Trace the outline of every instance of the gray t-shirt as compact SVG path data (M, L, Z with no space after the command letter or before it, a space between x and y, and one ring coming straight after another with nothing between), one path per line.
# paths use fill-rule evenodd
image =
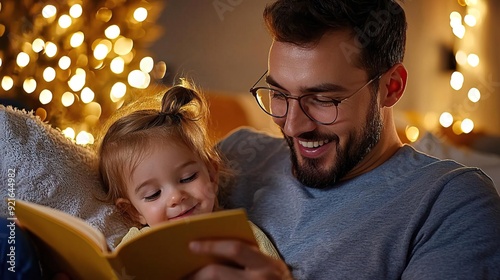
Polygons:
M324 190L308 188L292 177L288 146L283 139L275 138L246 129L237 131L220 143L220 148L237 174L236 181L228 201L230 207L245 207L250 219L265 231L271 239L297 279L500 279L500 199L491 181L480 169L463 166L453 161L442 161L419 152L406 145L386 162L372 171Z

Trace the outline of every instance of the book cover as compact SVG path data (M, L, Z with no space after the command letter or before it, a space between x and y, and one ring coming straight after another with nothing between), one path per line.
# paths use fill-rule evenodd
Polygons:
M217 259L192 254L188 248L188 243L193 240L210 239L239 239L256 245L255 239L244 209L223 210L211 213L203 214L172 221L156 226L113 251L108 248L104 235L84 221L61 211L21 200L16 200L15 211L19 223L33 235L43 263L51 271L60 271L68 273L72 279L179 279L210 263L223 261Z

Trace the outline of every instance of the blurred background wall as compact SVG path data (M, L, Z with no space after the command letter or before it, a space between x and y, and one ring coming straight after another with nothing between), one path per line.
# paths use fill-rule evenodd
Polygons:
M446 0L442 1L424 0L406 0L403 6L407 14L408 30L407 52L405 62L409 72L409 80L406 94L395 107L401 122L431 130L437 128L439 118L443 112L449 112L454 116L454 120L459 122L467 118L473 121L474 130L500 135L500 63L497 47L500 43L500 35L493 30L499 25L500 0ZM248 94L248 89L265 70L267 63L267 53L270 41L262 19L262 12L266 4L273 1L261 0L171 0L165 2L165 8L158 20L163 29L163 35L150 48L157 58L167 63L167 72L166 81L171 82L182 76L189 76L206 91L233 94ZM457 64L453 70L454 56L458 50L463 50L465 54L476 54L480 60L479 65L475 67ZM453 33L450 23L450 16L453 11L459 12L462 17L461 21L466 30L462 40ZM453 89L450 84L451 74L457 70L463 74L464 80L462 87L458 90ZM479 102L473 103L467 98L471 88L477 88L481 95ZM465 17L468 13L476 16L476 24L472 27L465 23Z

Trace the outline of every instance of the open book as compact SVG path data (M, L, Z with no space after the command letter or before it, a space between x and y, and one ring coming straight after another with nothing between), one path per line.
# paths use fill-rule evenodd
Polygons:
M21 200L16 200L15 213L21 225L34 235L34 239L41 255L42 262L48 262L49 270L66 272L74 279L179 279L193 272L207 264L222 261L212 258L192 254L188 248L188 243L193 240L209 238L227 238L243 240L252 244L257 244L244 209L226 210L189 217L178 220L169 221L157 226L122 245L112 252L108 247L103 234L82 220L61 211Z

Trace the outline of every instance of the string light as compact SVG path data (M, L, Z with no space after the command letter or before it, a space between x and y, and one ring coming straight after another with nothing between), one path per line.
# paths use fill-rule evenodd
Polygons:
M464 81L464 77L462 73L457 71L456 71L452 73L450 81L450 84L452 88L458 91L459 90L462 88Z
M65 128L67 129L62 130L63 135L68 138L70 139L74 139L75 137L75 132L73 128L69 127Z
M452 125L454 120L453 119L453 115L448 112L443 112L440 117L439 119L439 123L444 127L446 128L451 126Z
M25 80L23 83L23 88L26 93L30 94L34 92L36 90L37 84L36 80L31 77L30 77L26 79Z
M51 91L47 89L45 89L40 92L39 99L41 104L47 104L51 102L52 100L53 95Z
M81 16L83 12L83 8L82 7L80 4L75 4L73 5L72 5L69 11L70 16L75 19L80 17Z
M467 61L469 65L473 67L477 67L479 64L480 60L478 55L474 54L469 54L467 58Z
M463 133L467 134L471 132L473 130L474 126L474 122L470 119L466 118L467 119L462 120L460 127Z
M70 92L66 92L62 95L61 100L61 102L64 107L68 107L72 105L73 104L75 100L75 95Z
M32 46L32 50L36 53L38 53L42 51L45 47L45 43L42 39L38 38L37 38L33 41Z
M481 20L481 14L476 5L478 5L478 0L458 0L458 4L466 9L464 18L461 13L454 11L450 13L450 24L453 34L459 39L456 44L458 47L455 57L458 66L464 69L459 69L451 74L450 85L453 90L461 92L467 79L468 84L473 83L473 77L468 77L472 74L472 69L477 68L480 64L480 58L478 54L474 53L468 53L465 48L471 45L466 43L467 32L471 32L473 37L473 31ZM451 127L455 134L469 133L473 131L474 127L474 121L470 118L462 116L468 114L468 108L475 108L467 104L468 101L472 104L478 103L481 99L481 91L476 87L470 87L466 95L467 99L456 108L451 108L455 111L455 116L449 112L444 112L440 115L439 120L440 125L446 128ZM466 79L464 73L468 74Z
M83 44L85 37L84 33L80 31L73 33L70 40L70 46L74 48L76 48Z
M72 20L70 16L68 15L63 15L59 18L58 23L58 24L61 28L65 29L71 26L72 22Z
M48 19L56 15L57 11L56 7L52 5L47 5L42 9L42 13L43 17L47 18Z
M13 87L14 83L13 79L9 76L4 76L2 79L1 85L2 87L5 91L9 91Z
M110 5L111 1L98 1L90 5L85 5L80 1L50 1L50 5L34 0L12 1L12 13L4 14L0 30L0 40L10 42L0 45L0 98L15 98L26 107L36 109L35 113L55 127L62 127L74 130L69 138L76 139L84 131L79 138L78 143L92 143L93 136L89 130L95 128L123 104L131 88L147 89L155 80L161 80L165 74L166 66L164 62L157 62L148 54L147 47L156 38L149 34L146 40L143 35L147 29L154 26L154 21L159 14L162 1L153 0L147 1L137 0L125 1L119 5Z
M135 20L139 22L143 22L147 17L148 15L148 11L143 7L138 7L134 12L133 16Z
M405 134L408 140L412 142L414 142L418 139L420 132L418 128L414 126L407 126L405 130Z
M28 54L24 52L20 52L17 57L16 61L18 66L23 67L27 66L30 61L30 58Z
M480 91L476 88L471 88L468 93L468 97L471 102L476 103L480 100L481 96L481 95Z

